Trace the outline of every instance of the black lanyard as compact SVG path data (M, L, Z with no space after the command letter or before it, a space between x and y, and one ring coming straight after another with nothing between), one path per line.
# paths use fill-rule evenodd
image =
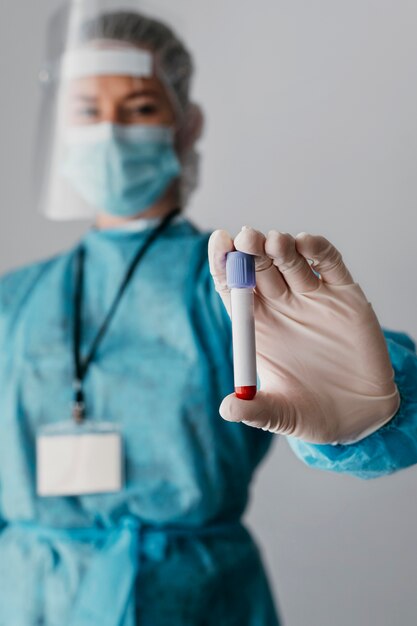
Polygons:
M74 303L73 347L74 365L74 394L73 417L77 423L81 423L85 420L84 382L88 369L95 357L98 349L105 335L119 305L126 289L130 283L136 269L145 254L151 246L166 229L181 209L177 208L170 212L150 234L145 241L139 248L128 268L107 314L85 359L81 358L82 328L82 317L84 282L85 250L83 246L79 247L76 257Z

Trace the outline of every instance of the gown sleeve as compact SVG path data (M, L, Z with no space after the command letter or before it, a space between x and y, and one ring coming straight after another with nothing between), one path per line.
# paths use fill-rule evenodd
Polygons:
M292 437L288 437L289 444L299 459L311 467L355 476L362 479L370 479L393 473L417 463L417 363L416 344L407 334L384 330L384 334L395 374L395 379L401 398L400 408L395 416L385 425L377 431L357 443L341 445L320 445L308 443Z

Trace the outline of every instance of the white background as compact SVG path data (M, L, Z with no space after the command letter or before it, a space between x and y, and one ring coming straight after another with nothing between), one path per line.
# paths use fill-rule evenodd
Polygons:
M242 225L292 232L308 231L327 235L342 251L346 261L373 303L383 325L417 334L415 275L416 252L417 162L417 3L413 0L258 0L177 0L169 5L178 15L197 62L196 98L206 109L207 125L201 148L203 159L202 184L189 210L190 217L206 228L227 227L234 235ZM417 552L415 544L417 516L416 469L370 483L310 470L298 462L282 439L264 465L254 487L250 521L260 539L287 626L414 626L417 620ZM49 3L3 0L0 24L0 267L2 271L67 247L86 226L48 223L34 212L30 175L39 94L36 77L41 58Z

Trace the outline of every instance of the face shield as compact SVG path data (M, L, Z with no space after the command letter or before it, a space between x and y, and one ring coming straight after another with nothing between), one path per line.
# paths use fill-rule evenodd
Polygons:
M43 95L36 153L36 177L40 209L47 217L58 220L89 219L101 212L128 217L138 216L169 193L179 205L184 204L184 189L189 183L186 179L190 132L195 132L195 108L188 100L193 69L191 57L177 33L161 20L161 10L156 20L154 6L151 14L141 1L128 4L98 0L74 0L61 8L52 19L49 32L46 63L40 73Z

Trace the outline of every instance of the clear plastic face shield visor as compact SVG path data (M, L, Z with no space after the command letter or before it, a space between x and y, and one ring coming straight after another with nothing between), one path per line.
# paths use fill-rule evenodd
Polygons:
M48 40L47 62L39 74L43 92L36 150L36 190L41 213L54 220L91 219L101 211L131 217L149 208L166 193L181 195L185 137L193 108L188 100L193 61L178 35L178 22L172 27L173 17L151 4L151 11L140 1L128 3L100 0L74 0L61 6L51 21Z

